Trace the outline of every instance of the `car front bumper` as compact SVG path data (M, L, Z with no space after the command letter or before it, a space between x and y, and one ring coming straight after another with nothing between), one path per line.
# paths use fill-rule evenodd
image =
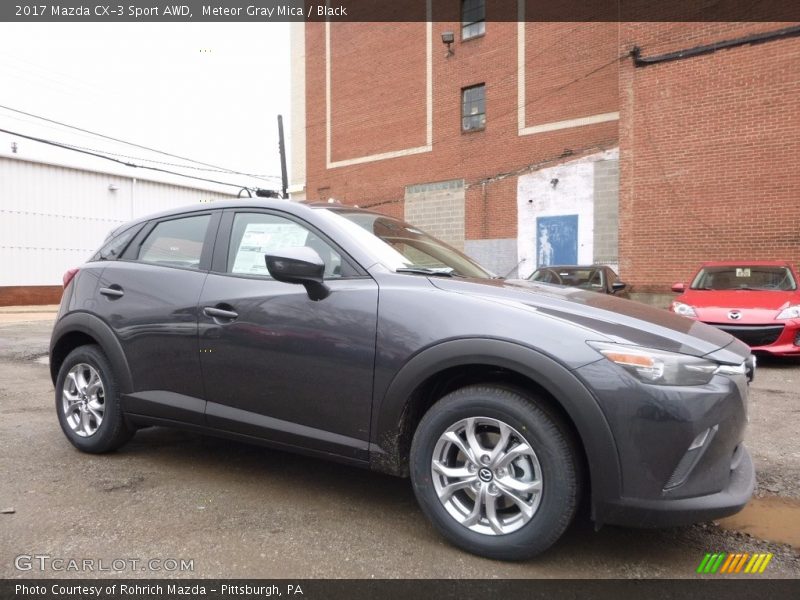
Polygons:
M755 470L750 456L743 444L740 448L741 455L739 463L730 473L729 485L721 491L701 496L676 499L656 499L622 498L605 502L597 508L602 515L603 523L621 525L632 527L667 527L685 525L716 519L735 514L745 506L752 495L755 483Z
M708 384L701 386L665 386L645 384L609 361L604 360L579 368L576 372L593 392L607 420L617 447L621 478L616 495L593 496L593 516L598 525L605 523L641 527L652 527L682 525L728 516L741 510L752 494L755 482L753 463L743 443L747 414L748 383L745 375L729 376L716 374Z
M701 321L707 324L718 328L736 337L750 346L752 352L763 353L778 356L800 356L800 319L791 319L784 321L776 321L763 324L753 324L739 325L725 324L707 321Z

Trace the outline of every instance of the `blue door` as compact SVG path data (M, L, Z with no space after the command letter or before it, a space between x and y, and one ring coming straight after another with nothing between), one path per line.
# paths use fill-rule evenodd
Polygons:
M564 265L577 265L578 237L578 215L561 215L557 216L537 217L536 224L537 237L536 241L537 247L537 266Z

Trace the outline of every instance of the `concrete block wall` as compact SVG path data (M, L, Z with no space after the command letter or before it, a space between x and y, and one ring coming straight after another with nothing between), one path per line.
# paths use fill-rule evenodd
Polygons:
M404 208L405 212L404 216L405 220L419 227L434 236L461 250L464 250L465 232L465 197L463 180L450 180L446 181L423 184L417 184L406 187Z
M619 160L615 158L607 160L600 160L594 163L594 235L593 239L594 249L594 262L614 267L618 266L619 208Z
M466 240L464 249L465 253L496 275L514 278L518 276L517 241L515 237L505 239Z

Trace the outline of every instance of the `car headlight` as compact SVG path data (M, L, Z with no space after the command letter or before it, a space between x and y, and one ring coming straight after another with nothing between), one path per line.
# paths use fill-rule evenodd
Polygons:
M688 317L696 317L695 311L693 307L687 304L681 302L673 301L672 304L672 311L680 315Z
M744 363L735 366L723 365L703 358L644 347L602 342L587 342L591 346L606 358L623 368L645 383L659 385L686 386L707 384L716 373L732 375L744 372Z
M787 319L800 318L800 305L793 305L786 308L779 313L776 319Z

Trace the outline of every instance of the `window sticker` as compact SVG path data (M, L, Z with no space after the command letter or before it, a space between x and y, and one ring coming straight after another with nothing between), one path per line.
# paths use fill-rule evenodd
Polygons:
M736 277L739 278L748 278L751 276L751 272L750 268L736 268Z
M264 257L267 253L284 248L290 247L305 246L308 232L305 228L293 223L249 223L246 228L241 240L232 269L232 273L256 275L269 275Z

